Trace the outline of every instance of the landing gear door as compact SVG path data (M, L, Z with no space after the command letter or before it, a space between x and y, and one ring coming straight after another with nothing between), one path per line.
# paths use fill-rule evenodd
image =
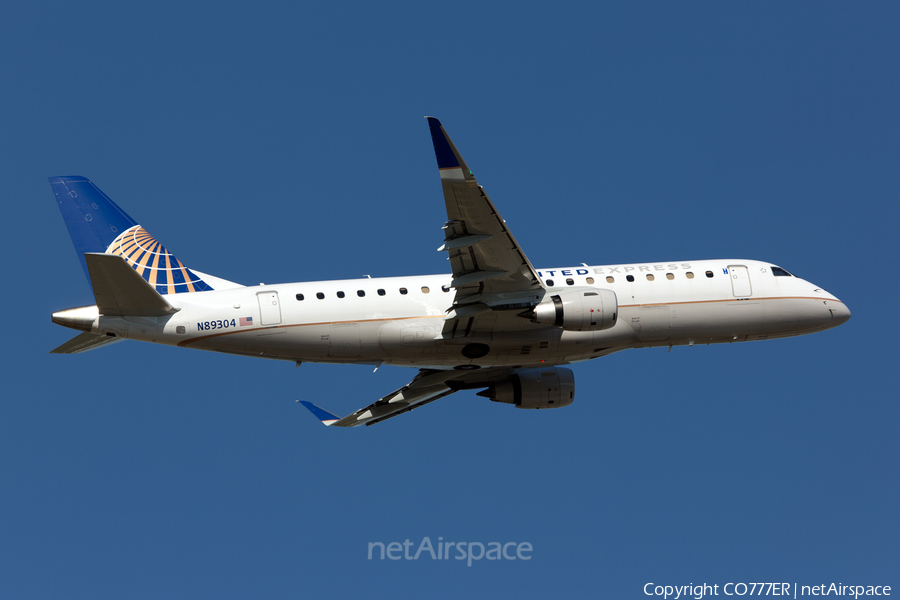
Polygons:
M281 314L278 295L277 292L272 291L270 292L261 292L257 294L260 310L260 318L262 326L266 326L277 325L281 323Z
M748 270L746 266L729 265L728 270L733 288L733 293L736 298L746 298L751 297L752 293Z

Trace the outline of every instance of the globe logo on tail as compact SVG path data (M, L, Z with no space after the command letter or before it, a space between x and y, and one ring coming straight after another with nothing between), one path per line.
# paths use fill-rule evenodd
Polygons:
M157 292L163 295L190 292L209 291L214 289L184 265L180 261L139 225L135 225L120 234L107 248L106 253L122 256Z

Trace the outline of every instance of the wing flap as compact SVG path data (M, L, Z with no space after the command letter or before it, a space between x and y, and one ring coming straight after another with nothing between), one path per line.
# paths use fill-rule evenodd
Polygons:
M383 421L450 394L454 391L446 384L447 380L453 378L455 374L453 371L437 371L421 370L409 384L385 396L373 403L350 414L332 424L341 427L353 427L364 424L368 425Z
M442 184L449 221L444 227L445 237L443 249L448 252L454 279L460 279L470 274L479 272L500 273L482 286L476 285L484 281L476 279L464 285L474 284L465 295L477 293L503 293L543 289L537 273L483 189L477 186L473 189L466 183L455 183L444 180Z
M405 413L443 397L451 394L456 390L447 385L447 381L459 376L460 372L448 371L421 370L409 384L385 396L373 403L342 418L332 414L309 402L301 401L303 405L326 425L342 427L355 427L361 425L371 425Z
M391 418L395 417L423 406L453 393L455 391L448 389L442 393L396 411L381 417L375 418L365 422L367 426L376 424Z

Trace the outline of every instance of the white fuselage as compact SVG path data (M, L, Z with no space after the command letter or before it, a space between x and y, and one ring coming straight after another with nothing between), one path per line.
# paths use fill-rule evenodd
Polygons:
M458 340L441 338L442 324L453 301L450 275L420 276L311 282L253 286L167 296L178 312L166 317L95 317L90 331L124 338L267 358L310 362L388 364L426 368L509 366L533 367L565 364L594 358L628 348L757 340L800 335L835 327L850 318L849 309L833 295L798 277L773 275L771 263L748 260L714 260L545 269L538 271L549 293L572 286L612 289L618 299L618 317L614 326L602 331L565 331L554 326L535 324L522 330L517 310L498 310L478 318L496 320L495 331ZM489 345L491 351L481 358L468 360L461 355L462 345L474 342ZM505 322L515 323L520 331L506 332Z

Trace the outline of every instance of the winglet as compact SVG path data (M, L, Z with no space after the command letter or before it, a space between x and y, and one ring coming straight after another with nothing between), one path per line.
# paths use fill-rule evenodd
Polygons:
M331 426L341 418L323 409L308 401L298 401L326 426Z
M442 180L458 181L475 180L468 167L438 119L433 117L425 117L428 122L438 165Z

